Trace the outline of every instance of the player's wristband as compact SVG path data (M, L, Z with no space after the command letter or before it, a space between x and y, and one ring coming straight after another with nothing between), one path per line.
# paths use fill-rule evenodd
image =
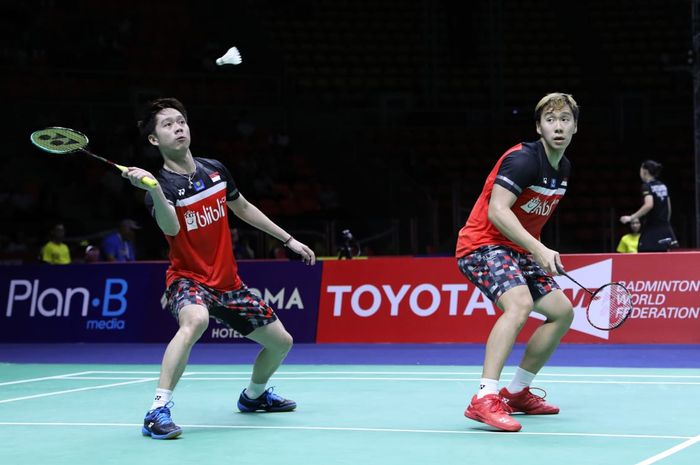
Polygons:
M293 239L293 236L290 235L288 239L283 242L283 246L286 247L288 247L289 242Z

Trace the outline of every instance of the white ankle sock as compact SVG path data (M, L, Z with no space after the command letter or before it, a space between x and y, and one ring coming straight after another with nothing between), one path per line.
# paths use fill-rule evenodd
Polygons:
M527 371L519 367L518 367L513 378L510 383L507 387L507 389L511 394L515 394L521 392L525 388L530 386L536 374Z
M165 405L172 399L173 391L159 388L157 388L155 393L154 400L150 409L151 410Z
M491 379L485 378L480 378L480 387L477 396L478 400L479 399L489 394L498 394L498 380Z
M251 381L245 391L246 396L251 399L255 399L262 395L265 390L266 383L262 384L256 384Z

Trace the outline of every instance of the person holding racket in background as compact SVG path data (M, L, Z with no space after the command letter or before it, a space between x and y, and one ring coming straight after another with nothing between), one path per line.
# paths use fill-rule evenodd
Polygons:
M545 246L540 240L540 232L566 191L571 164L564 154L577 130L579 107L571 94L551 93L542 98L535 107L536 131L542 137L537 141L517 144L504 153L488 176L482 192L458 236L456 255L459 270L503 311L491 331L486 344L484 365L479 390L465 411L465 416L505 431L519 431L522 425L509 414L514 412L533 414L556 414L560 409L530 391L531 382L549 358L572 323L574 315L572 305L553 278L561 264L559 253ZM547 320L531 335L522 359L510 384L499 390L498 385L502 370L520 332L532 311L543 314Z
M658 179L662 169L662 164L653 160L646 160L641 165L639 174L643 183L641 189L643 200L642 206L633 214L621 216L620 221L625 224L644 218L638 244L638 252L665 252L674 247L678 246L670 221L671 215L671 201L667 186Z
M238 407L241 412L269 411L278 412L295 410L297 403L278 395L265 386L292 347L292 339L269 305L247 288L238 275L232 248L227 213L227 207L239 218L276 238L310 265L315 264L315 254L310 248L295 239L244 198L226 167L217 160L193 157L190 148L190 132L185 107L175 98L163 98L150 103L138 125L142 135L158 149L163 159L163 167L156 176L140 168L130 167L122 174L135 186L146 190L145 202L170 245L170 265L166 274L167 289L163 297L164 306L178 321L179 329L167 347L162 361L160 377L153 402L145 417L142 433L155 439L169 439L181 435L181 429L172 421L170 409L173 391L186 366L191 349L207 328L209 319L214 318L226 324L248 338L263 346L255 361L250 384L239 396ZM156 179L157 183L143 183L144 178Z

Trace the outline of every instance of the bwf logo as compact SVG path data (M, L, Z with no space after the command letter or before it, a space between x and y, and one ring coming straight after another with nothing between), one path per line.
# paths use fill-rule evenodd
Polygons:
M203 206L201 211L188 210L184 214L185 223L187 231L191 231L197 229L205 227L220 220L225 217L226 199L224 195L216 201L216 207L208 206Z

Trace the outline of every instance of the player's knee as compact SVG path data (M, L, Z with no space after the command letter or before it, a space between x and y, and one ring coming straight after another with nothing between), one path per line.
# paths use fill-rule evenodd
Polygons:
M517 305L512 305L505 309L504 310L504 316L506 317L515 325L520 329L524 326L527 321L532 310L532 305L519 304Z
M277 350L285 355L290 351L293 345L293 337L289 333L285 331L280 337L277 343Z
M186 334L188 338L194 342L198 340L201 337L208 327L209 323L208 315L197 315L189 318L187 320L181 328Z
M562 318L567 327L570 327L573 322L574 318L574 312L573 308L571 304L567 304L563 310L563 314Z

